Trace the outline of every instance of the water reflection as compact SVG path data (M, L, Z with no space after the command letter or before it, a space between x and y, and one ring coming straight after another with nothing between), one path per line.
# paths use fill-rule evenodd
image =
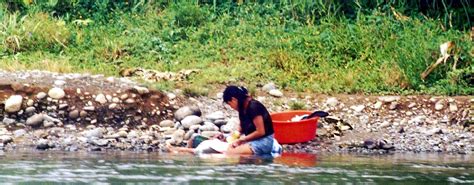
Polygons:
M147 182L152 183L191 184L198 183L245 184L249 182L258 184L291 183L335 183L339 184L358 183L382 184L395 181L404 184L426 183L430 184L463 183L474 183L474 164L470 156L428 156L416 154L411 156L406 154L373 156L335 155L320 155L301 153L284 153L281 157L261 156L228 156L216 154L196 156L192 155L174 154L120 152L84 153L36 152L6 153L0 156L0 178L2 182L23 183L39 182L44 183L140 183Z

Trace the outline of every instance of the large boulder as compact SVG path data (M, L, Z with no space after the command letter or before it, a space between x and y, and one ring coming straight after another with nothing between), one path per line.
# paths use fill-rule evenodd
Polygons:
M193 115L192 115L185 117L181 122L182 126L186 129L188 129L193 125L197 125L203 122L203 121L200 117Z
M191 115L200 116L202 115L201 110L196 106L184 106L177 110L174 115L176 120L179 121L183 120L186 117Z

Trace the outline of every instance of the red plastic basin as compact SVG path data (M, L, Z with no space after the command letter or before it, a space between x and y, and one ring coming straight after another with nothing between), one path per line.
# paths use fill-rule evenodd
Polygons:
M316 134L317 124L319 117L316 117L309 119L293 122L292 123L291 119L296 116L307 115L313 113L309 111L288 111L284 112L272 113L271 116L274 130L275 138L279 143L284 144L290 144L306 142L314 139Z

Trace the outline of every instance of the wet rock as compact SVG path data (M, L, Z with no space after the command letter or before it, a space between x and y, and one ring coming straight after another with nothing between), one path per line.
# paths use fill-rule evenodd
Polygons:
M177 110L174 114L176 120L179 121L183 120L186 117L191 115L200 116L202 115L200 108L196 106L184 106Z
M6 100L5 105L5 111L11 113L17 112L20 111L21 107L21 106L23 99L21 95L12 95Z
M276 89L272 89L274 90L270 90L268 93L273 96L276 97L282 97L283 95L283 94L280 90Z
M181 122L182 126L186 129L188 129L193 125L197 125L203 122L201 118L197 116L193 115L192 115L185 117Z
M64 90L60 88L55 87L51 89L48 92L48 96L54 99L60 99L64 97L65 95L65 94Z
M363 146L368 149L375 149L377 146L376 141L371 139L366 139L368 140L364 140Z
M101 103L99 104L103 104L107 103L107 100L104 94L98 94L95 99L95 101Z
M48 141L49 140L44 139L40 139L37 144L36 147L36 149L41 150L46 150L52 148L53 148L56 146Z

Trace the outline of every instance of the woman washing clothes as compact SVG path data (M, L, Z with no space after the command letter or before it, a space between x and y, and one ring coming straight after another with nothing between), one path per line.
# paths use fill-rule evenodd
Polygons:
M281 153L281 147L274 138L274 132L271 117L268 111L262 103L254 99L248 95L248 91L244 87L228 86L223 93L223 101L233 109L239 112L240 127L238 131L244 135L229 144L225 151L218 151L227 154L245 154L249 155L253 154L258 155L265 155L275 153ZM196 153L200 146L209 145L213 142L217 145L216 140L206 140L199 145L196 149L177 147L168 147L172 151Z

